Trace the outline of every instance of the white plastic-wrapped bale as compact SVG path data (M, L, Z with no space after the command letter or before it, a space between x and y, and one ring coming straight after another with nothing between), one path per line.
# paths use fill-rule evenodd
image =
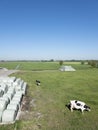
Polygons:
M20 78L16 79L16 81L14 83L15 86L19 85L21 81L21 78Z
M17 95L15 96L22 96L22 91L16 91L15 95L13 96Z
M7 84L8 86L12 86L14 81L15 81L16 77L3 77L3 78L2 82Z
M14 111L18 112L19 108L18 104L14 104L10 103L12 104L8 104L7 109L12 110L16 110Z
M7 96L4 96L0 98L0 100L6 101L6 104L9 104L10 100L9 99Z
M2 117L2 122L6 123L10 123L15 121L16 117L16 111L15 110L11 110L7 109L3 112Z
M24 96L26 94L27 84L25 81L22 87L22 92Z
M20 102L17 100L12 100L11 99L10 104L14 104L13 105L15 104L18 105L19 109L20 107Z
M2 111L6 109L7 103L5 100L0 100L0 111Z
M10 100L8 96L6 95L8 94L4 94L2 98L6 100L8 104L10 101Z
M2 89L5 94L8 90L8 86L6 84L2 84L1 88L0 86L1 91Z
M24 82L25 81L21 80L19 85L22 87L24 83Z
M16 92L14 96L20 96L21 97L22 96L22 92L20 91L16 91Z
M10 93L5 93L7 94L3 94L8 97L11 102L13 95Z
M21 87L22 89L21 85L19 85L15 87L16 92L17 91L21 91Z
M20 98L20 100L22 100L22 96L23 96L21 91L17 91L14 96L14 98Z
M2 97L4 93L2 89L0 89L0 97Z
M11 100L19 101L20 104L21 102L21 98L19 97L13 97L13 99Z
M3 111L0 111L0 122L2 122L2 117Z
M22 85L23 87L24 81L22 79L19 84L20 85L18 85L15 87L16 91L21 91L22 89Z
M6 83L8 78L6 77L1 77L0 80L0 82Z
M17 81L19 85L21 81L21 78L17 78L16 81L16 83Z
M15 87L11 87L9 88L7 93L11 93L13 96L15 93Z
M10 82L14 82L16 79L16 77L10 77L8 81Z
M13 82L13 86L15 87L15 91L21 90L21 87L19 87L21 81L20 77L18 80L17 78L15 82Z

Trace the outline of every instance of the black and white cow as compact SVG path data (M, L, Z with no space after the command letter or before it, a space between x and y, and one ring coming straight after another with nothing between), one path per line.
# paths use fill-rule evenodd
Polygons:
M36 85L39 86L40 86L40 83L42 83L38 80L36 80Z
M76 100L70 100L70 103L68 104L71 111L72 113L74 109L79 110L81 110L82 114L84 110L86 111L90 111L90 107L85 104L84 102Z

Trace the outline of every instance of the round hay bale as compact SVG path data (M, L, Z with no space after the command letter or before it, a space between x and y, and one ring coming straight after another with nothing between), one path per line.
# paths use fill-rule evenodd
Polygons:
M6 123L13 122L15 121L16 115L16 111L15 110L11 110L7 109L3 112L2 117L2 122Z
M9 88L7 93L11 93L13 96L15 93L15 88L13 87L11 87Z
M19 91L21 91L21 85L19 85L15 87L16 92Z
M0 111L2 111L6 109L7 104L6 100L0 100Z
M8 81L13 83L16 79L16 77L10 77L8 80Z
M14 99L19 99L20 103L22 99L22 92L20 93L16 93L13 98Z
M9 97L5 94L3 96L3 100L4 98L7 102L8 104L10 101Z
M14 104L12 105L17 104L19 108L20 106L20 102L17 100L12 100L11 99L10 104Z
M1 91L2 89L5 94L8 90L8 86L6 84L2 84L1 88L0 86Z
M17 95L22 96L22 91L17 91L14 96Z
M10 101L8 97L7 96L5 97L1 97L0 100L6 101L6 103L7 105Z
M15 80L14 85L15 86L19 85L21 81L21 78L19 78Z
M18 112L19 108L18 104L8 104L7 109L12 110L16 110L14 111Z
M25 81L22 87L22 92L24 96L26 94L27 84Z
M7 96L11 102L13 95L10 93L6 93L5 96Z
M19 101L20 104L21 102L21 98L19 97L13 97L13 100Z
M20 82L16 87L16 91L21 91L22 89L22 85L23 87L24 81L22 79Z

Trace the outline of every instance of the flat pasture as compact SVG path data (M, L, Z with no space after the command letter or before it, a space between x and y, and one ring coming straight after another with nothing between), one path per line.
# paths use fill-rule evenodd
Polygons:
M0 62L0 67L7 68L7 69L11 69L14 70L12 69L25 70L35 71L50 70L58 70L60 67L59 61L57 62L19 62L15 61L17 62ZM85 69L92 68L90 66L86 64L82 65L81 66L81 62L63 62L63 65L68 65L66 66L70 65L76 68L77 69Z
M78 63L68 63L67 65L71 65L77 70L74 72L62 72L58 70L60 66L58 62L44 62L46 63L40 62L21 62L23 63L14 63L13 67L15 68L14 64L15 65L21 64L20 65L20 71L16 73L11 75L12 76L20 77L22 79L26 82L28 83L27 95L26 96L29 100L28 106L26 110L23 111L24 113L21 119L14 124L0 126L0 130L40 130L38 129L45 130L97 130L98 128L98 69L96 68L92 68L88 65L82 65ZM80 100L85 102L86 103L91 107L91 111L90 112L84 111L83 115L80 111L74 110L72 113L66 106L66 104L73 99ZM41 85L37 86L35 82L37 78L39 80L41 81ZM10 67L11 62L8 68L9 68L13 69ZM64 65L66 65L67 64L65 62ZM48 70L49 71L44 71L44 70Z

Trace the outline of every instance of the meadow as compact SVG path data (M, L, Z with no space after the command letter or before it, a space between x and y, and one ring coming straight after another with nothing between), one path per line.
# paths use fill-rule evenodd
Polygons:
M15 76L19 78L19 77L28 83L27 95L26 96L29 101L28 105L27 110L24 111L24 114L20 120L15 122L14 124L6 125L2 125L0 126L0 130L40 130L38 129L45 130L94 130L98 130L98 70L97 68L93 68L86 64L87 65L82 65L78 62L79 63L68 62L63 64L66 65L71 65L77 70L74 72L62 72L58 70L60 66L58 62L10 62L6 63L0 63L0 67L2 66L7 68L10 69L15 69L19 64L19 72L11 75L11 76ZM80 100L85 102L91 107L91 111L89 112L85 111L83 115L80 111L76 111L70 112L70 110L65 106L68 102L73 99ZM41 81L41 85L37 86L35 82L37 78L39 80Z

